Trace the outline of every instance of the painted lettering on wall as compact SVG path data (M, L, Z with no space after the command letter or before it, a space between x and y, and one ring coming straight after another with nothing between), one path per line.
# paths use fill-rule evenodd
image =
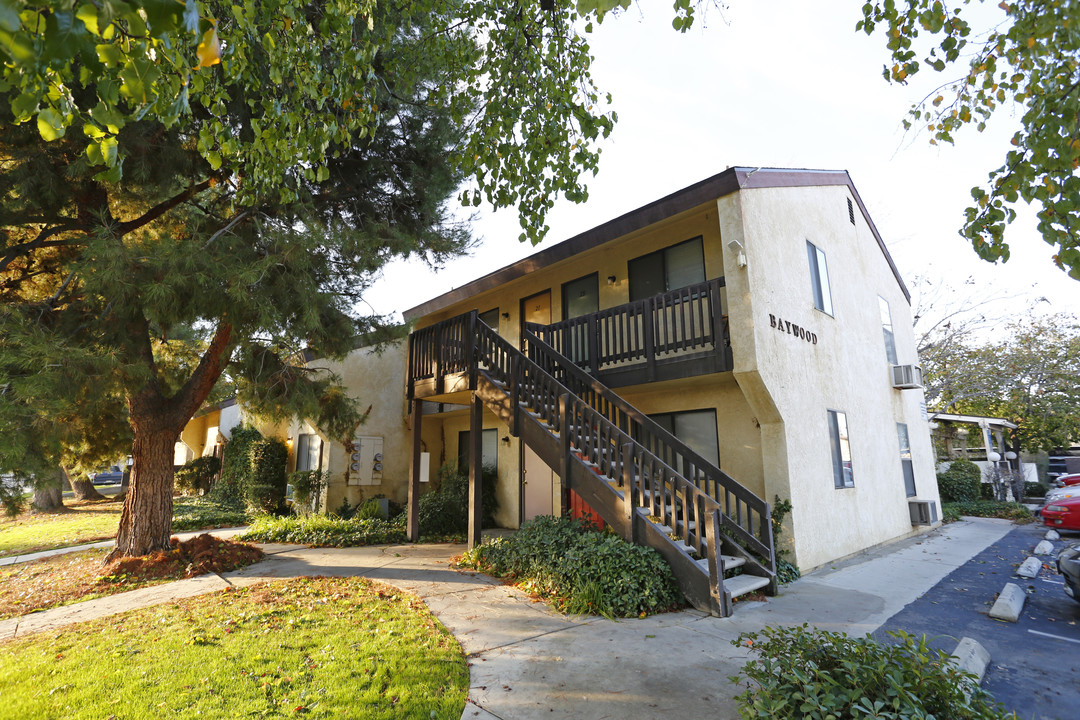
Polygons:
M791 335L814 345L819 341L817 335L804 328L778 317L774 314L770 314L770 327L784 333Z

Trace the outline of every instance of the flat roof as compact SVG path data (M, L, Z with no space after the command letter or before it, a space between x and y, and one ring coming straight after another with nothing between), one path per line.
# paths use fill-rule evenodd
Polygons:
M837 170L732 167L716 175L689 186L472 281L405 311L402 317L409 322L568 258L716 199L743 189L827 186L847 186L874 236L902 291L910 303L910 295L897 268L847 171Z
M1013 429L1017 429L1018 425L1002 418L996 418L981 416L964 415L943 413L934 413L929 416L930 421L938 420L952 422L958 422L974 424L980 424L984 422L989 426L998 426Z

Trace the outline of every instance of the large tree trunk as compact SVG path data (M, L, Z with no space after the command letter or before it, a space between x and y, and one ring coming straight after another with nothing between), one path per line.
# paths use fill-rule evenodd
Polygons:
M39 478L35 485L32 506L37 511L50 511L63 508L61 475L58 471L52 478Z
M174 479L173 452L180 430L169 428L150 428L144 433L132 417L135 430L133 449L134 464L129 488L126 494L114 549L106 561L116 557L145 555L157 551L170 549L173 483Z
M77 476L73 477L66 468L61 468L65 478L70 485L76 500L104 500L106 497L97 491L91 480L81 476Z

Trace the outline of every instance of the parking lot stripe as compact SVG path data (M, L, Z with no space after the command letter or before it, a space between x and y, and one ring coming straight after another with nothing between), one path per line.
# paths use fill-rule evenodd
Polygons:
M1066 641L1080 644L1080 640L1049 633L1047 633L1029 629L1028 632L1037 635Z

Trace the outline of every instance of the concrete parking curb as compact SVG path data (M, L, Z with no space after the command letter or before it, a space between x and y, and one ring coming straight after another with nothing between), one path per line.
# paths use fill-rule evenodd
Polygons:
M1017 570L1017 575L1026 578L1035 578L1038 574L1042 566L1042 564L1039 558L1032 556L1024 560Z
M1013 583L1006 583L990 611L989 617L1014 623L1018 620L1026 599L1026 595L1020 587Z
M981 683L990 661L990 654L979 642L969 637L963 637L951 655L959 668L976 676L979 683Z

